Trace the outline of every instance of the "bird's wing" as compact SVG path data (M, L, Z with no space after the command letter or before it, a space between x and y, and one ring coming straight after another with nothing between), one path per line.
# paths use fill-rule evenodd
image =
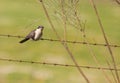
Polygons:
M33 38L35 35L35 30L31 31L26 37L27 38Z

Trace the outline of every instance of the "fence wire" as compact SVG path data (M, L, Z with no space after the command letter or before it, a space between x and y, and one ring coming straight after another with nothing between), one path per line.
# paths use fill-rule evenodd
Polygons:
M54 63L44 62L30 61L26 60L22 60L12 59L4 58L0 58L0 61L4 61L13 62L24 63L35 64L42 65L46 65L57 66L70 67L77 67L75 65L67 64ZM89 69L96 69L101 70L99 69L108 70L116 70L113 68L102 67L98 67L86 66L81 66L79 65L78 67ZM120 71L120 69L117 69L117 71Z
M73 41L69 40L65 41L63 40L62 42L65 42L73 44L81 44L86 45L87 44L95 46L107 46L107 44L99 43L88 43L84 41ZM23 36L16 35L4 34L0 34L1 37L6 37L11 38L9 37L22 38L26 38ZM52 41L56 42L60 42L62 41L58 39L42 38L41 39L41 40ZM114 45L112 44L108 46L112 47L116 47L114 48L119 47L120 47L120 45Z

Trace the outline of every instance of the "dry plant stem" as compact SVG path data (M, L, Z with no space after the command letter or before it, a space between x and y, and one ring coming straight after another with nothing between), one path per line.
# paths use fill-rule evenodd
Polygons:
M87 41L86 35L84 31L83 32L85 40L86 41L88 42L88 44L86 44L91 53L92 56L94 60L98 66L99 68L100 66L99 60L98 62L96 55L94 54L96 53L94 53L92 48L89 44L88 39ZM105 77L105 79L109 82L107 83L112 83L111 79L110 79L103 69L102 68L100 69Z
M62 16L64 28L64 41L67 41L67 31L66 22L66 18L64 6L65 1L64 0L60 0L62 12L63 15Z
M117 80L114 74L114 72L110 70L114 80L115 80L115 83L117 83ZM106 61L109 68L111 68L111 66L108 60L106 59L109 57L105 56L104 56Z
M104 29L100 18L95 4L94 1L95 0L89 0L91 3L93 7L97 17L100 27L104 37L106 43L110 54L112 59L114 68L117 69L115 61L113 54L113 53L110 46L109 47L109 43L106 35ZM117 70L115 70L116 75L118 82L119 83L120 83L119 75Z
M80 21L81 21L78 16L76 8L75 7L75 12L74 10L76 18L78 22L80 29L81 32L84 39L85 42L86 40L87 44L86 44L94 60L99 67L100 67L99 61L98 61L96 56L92 49L92 48L89 43L86 37L85 30L85 24L83 27L82 25ZM109 82L107 83L112 83L112 82L104 71L103 69L100 69L104 75L106 80Z
M120 5L120 0L115 0L116 2L116 3Z
M83 72L81 68L79 67L77 66L79 66L75 59L73 55L69 49L66 43L65 43L61 41L61 43L67 51L73 61L81 75L83 76L87 83L91 83L90 82L86 76ZM61 39L55 29L49 16L45 6L44 5L43 1L41 0L40 1L41 3L47 18L51 26L57 37L57 38L61 40Z
M96 56L94 52L93 51L92 46L91 48L90 44L87 39L85 32L85 24L84 24L82 32L83 34L84 39L87 43L86 46L87 44L88 48L90 51L95 61L98 65L100 68L100 64L99 61L98 61ZM110 83L112 83L111 79L109 79L109 78L106 73L105 73L103 69L100 69L106 78L109 82ZM109 67L110 69L111 67L111 66L106 56L105 55L105 59L107 63L107 64ZM116 83L116 81L115 76L112 70L111 73ZM76 18L78 19L80 18ZM76 14L77 14L77 13L76 12ZM78 21L79 21L80 20L78 20Z

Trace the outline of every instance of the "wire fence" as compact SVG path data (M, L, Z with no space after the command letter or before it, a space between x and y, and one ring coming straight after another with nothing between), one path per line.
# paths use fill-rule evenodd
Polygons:
M86 81L88 83L90 83L90 79L88 79L87 75L85 75L81 68L91 69L95 69L100 70L102 71L103 75L108 82L111 83L112 83L111 79L110 79L109 75L107 75L103 70L110 71L113 78L116 83L117 83L118 80L118 83L120 82L119 78L119 74L118 72L120 71L119 67L118 69L116 63L114 55L113 57L113 52L111 48L119 48L120 46L120 45L116 44L109 44L109 42L106 35L104 31L104 28L100 19L100 17L96 6L94 2L94 0L89 0L92 5L93 8L97 17L99 25L101 29L103 36L104 39L106 43L91 43L87 40L86 35L84 28L85 28L84 23L82 25L82 22L80 18L79 13L77 9L79 6L79 0L48 0L50 1L44 0L39 0L41 4L46 17L48 22L50 23L51 28L55 34L58 39L45 38L41 38L41 41L44 41L57 42L61 43L67 52L74 64L75 65L67 64L53 63L45 62L41 62L25 60L21 60L5 58L0 58L0 61L16 62L19 63L27 63L31 64L46 65L58 66L69 67L76 67L82 76ZM71 44L79 44L86 45L86 47L88 47L90 52L92 56L91 57L93 58L97 65L96 67L90 66L83 66L78 64L75 57L74 56L68 45L68 43ZM55 4L55 6L58 6L59 3L59 9L55 12L59 13L60 17L63 22L64 34L64 40L60 38L60 36L54 27L55 27L54 23L53 23L47 10L49 10L48 9L45 4L46 2L49 8L50 4ZM67 28L66 30L67 21L71 26L73 26L81 31L83 36L86 41L81 41L67 40L66 36L67 32ZM104 58L106 61L107 62L107 66L102 68L99 62L98 58L96 58L96 54L95 54L93 49L89 46L102 46L108 48L110 55L104 56ZM0 34L0 37L17 38L25 38L25 36L16 35L6 34ZM107 57L109 56L110 58L111 56L112 64L110 62ZM115 0L118 4L119 4L119 0ZM55 9L56 9L56 7L52 7ZM68 3L69 1L69 5ZM71 20L72 18L72 22Z
M13 62L24 63L35 64L42 65L40 64L45 65L57 66L70 67L77 67L75 65L67 64L54 63L44 62L38 62L34 61L22 60L11 59L5 58L0 58L0 61L4 61ZM96 69L101 70L99 69L108 70L114 70L116 69L112 68L98 67L86 66L77 66L79 67L89 69ZM117 71L120 71L120 69L117 69Z
M81 41L74 41L68 40L66 41L62 40L62 42L65 42L73 44L81 44L86 45L87 44L95 46L105 46L106 48L107 44L99 43L88 43L84 41L83 42ZM24 38L26 37L17 35L5 34L0 34L1 37L6 37L11 38L9 37L20 38ZM52 41L57 42L61 42L61 40L55 39L45 38L41 38L41 40ZM114 45L112 44L108 46L118 48L120 47L120 45Z

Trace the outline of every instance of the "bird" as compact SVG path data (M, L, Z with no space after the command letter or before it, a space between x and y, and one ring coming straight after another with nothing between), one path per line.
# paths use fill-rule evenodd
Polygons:
M42 36L44 27L42 26L38 26L37 29L32 30L24 39L19 42L19 43L23 43L29 40L30 39L34 40L35 41L39 40Z

